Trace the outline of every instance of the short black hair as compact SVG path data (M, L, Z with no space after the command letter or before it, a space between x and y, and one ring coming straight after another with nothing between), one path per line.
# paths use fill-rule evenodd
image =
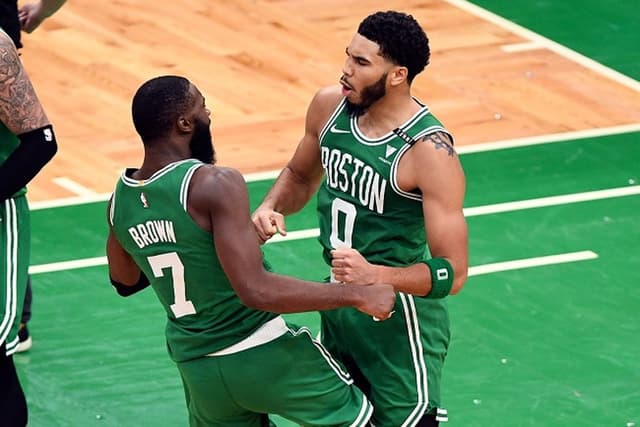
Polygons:
M412 16L405 13L394 11L380 11L366 17L359 25L358 33L369 40L377 43L380 47L380 54L385 58L400 66L407 67L409 84L428 64L430 56L429 40L426 34L419 24Z
M167 135L174 125L179 116L190 109L194 101L189 89L191 84L188 79L178 76L167 75L156 77L147 81L138 89L133 98L132 105L132 115L134 126L144 143Z

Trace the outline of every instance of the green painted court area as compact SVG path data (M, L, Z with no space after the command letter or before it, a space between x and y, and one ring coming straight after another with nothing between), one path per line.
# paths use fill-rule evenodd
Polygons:
M640 28L637 18L638 0L579 0L553 1L549 0L527 1L481 0L472 0L472 2L505 18L570 48L582 54L637 80L640 79L640 70L637 46L640 46Z
M449 412L449 426L615 426L640 425L640 349L638 313L640 306L640 185L640 132L460 155L469 181L466 209L470 233L470 260L472 274L461 294L450 298L453 337L444 376L444 403ZM34 274L34 316L30 325L35 344L30 352L14 356L30 405L30 427L74 426L187 426L187 418L179 375L165 351L163 313L151 289L126 299L116 295L108 281L106 265ZM46 264L104 256L106 222L104 202L33 211L33 266L47 270ZM315 238L306 238L265 245L265 254L278 272L320 280L327 274ZM479 267L496 263L555 255L587 252L592 258L487 273ZM313 205L288 221L290 232L316 228ZM259 203L271 181L249 182L252 207ZM309 325L317 333L318 313L287 316L295 322ZM587 193L586 200L574 202L568 197L551 199L547 197ZM275 417L279 426L290 427L294 424ZM528 206L506 203L528 200Z
M461 294L449 299L452 325L452 341L444 373L443 396L450 427L575 426L640 426L640 318L640 133L636 132L460 155L467 175L466 213L469 226L471 276ZM164 315L151 289L126 299L111 290L105 265L94 261L91 267L56 269L55 263L103 257L106 232L106 202L34 210L32 266L42 272L34 274L33 320L29 323L35 346L27 353L14 356L28 400L31 427L103 426L114 427L187 426L187 417L179 374L166 353L164 338ZM500 0L473 0L477 4L635 79L639 79L637 0L511 2ZM321 281L328 273L314 237L267 244L263 251L278 272ZM288 220L289 232L316 228L313 205ZM249 182L252 208L260 202L271 181ZM305 313L286 317L318 332L319 314ZM274 416L279 427L293 427L292 423ZM518 264L499 264L522 259Z

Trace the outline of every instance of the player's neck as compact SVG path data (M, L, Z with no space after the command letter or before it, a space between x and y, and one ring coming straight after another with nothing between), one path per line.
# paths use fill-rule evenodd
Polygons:
M147 179L156 172L170 164L179 161L184 160L190 157L189 153L182 152L178 147L164 145L166 146L156 147L152 149L146 148L142 166L134 174L136 179Z
M358 118L358 128L367 136L373 138L382 136L405 123L422 108L408 93L401 96L385 96L372 105L362 116Z

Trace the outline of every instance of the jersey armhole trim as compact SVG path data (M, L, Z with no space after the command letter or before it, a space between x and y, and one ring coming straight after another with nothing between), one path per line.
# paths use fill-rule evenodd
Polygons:
M180 202L183 207L184 211L188 213L187 204L188 200L188 193L190 182L196 170L204 164L198 163L191 166L185 175L182 182L180 190Z
M454 143L454 139L453 135L441 126L430 126L417 134L412 138L405 134L407 138L411 139L412 144L403 137L399 135L406 143L400 149L392 164L390 174L390 182L392 190L397 194L404 197L421 202L422 200L422 195L418 193L405 191L400 188L397 181L398 165L403 155L417 142L429 135L438 132L445 132L451 139L452 146Z
M111 202L109 210L109 220L110 226L112 226L113 228L115 211L116 196L116 192L115 188L112 194L111 201Z

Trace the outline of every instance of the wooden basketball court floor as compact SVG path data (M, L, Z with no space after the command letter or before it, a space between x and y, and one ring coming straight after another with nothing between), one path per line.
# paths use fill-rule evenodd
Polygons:
M129 119L130 97L145 79L162 73L185 74L201 88L214 112L213 133L220 163L237 167L248 177L252 207L257 204L292 151L301 131L306 106L317 87L337 82L346 45L361 18L374 10L394 8L410 12L423 23L433 43L432 64L415 82L415 91L456 135L468 182L465 212L470 226L471 277L463 293L450 299L453 338L445 372L443 393L452 426L632 426L640 424L638 343L640 203L640 94L637 26L632 1L620 1L607 9L597 1L529 4L493 1L297 1L291 0L214 2L181 0L170 2L102 1L71 2L34 34L26 36L22 57L61 140L59 154L28 189L34 212L32 270L34 283L33 350L15 357L30 405L31 426L185 426L187 422L179 376L164 350L164 317L151 291L123 300L110 289L104 264L105 200L121 168L140 163L141 150ZM289 220L290 238L265 246L265 254L279 272L319 280L327 274L319 256L313 205ZM291 320L318 329L317 313L288 316ZM294 425L275 416L279 426Z

